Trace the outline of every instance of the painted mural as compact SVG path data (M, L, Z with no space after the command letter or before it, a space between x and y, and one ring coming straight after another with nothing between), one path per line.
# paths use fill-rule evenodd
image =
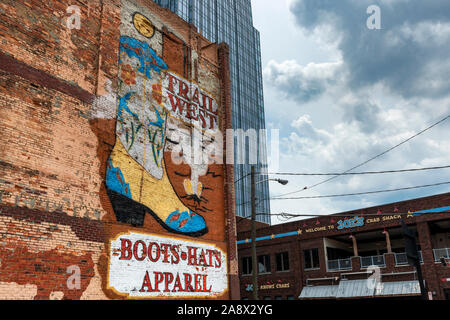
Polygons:
M219 103L212 91L220 92L220 84L213 73L205 74L195 80L194 73L200 74L195 62L186 63L186 59L195 60L197 54L194 49L189 55L175 40L177 35L166 36L156 25L158 21L152 21L151 13L138 11L131 1L123 0L122 20L118 62L117 115L115 126L115 143L106 163L106 192L110 200L117 224L108 231L106 290L112 297L131 299L167 297L178 298L199 298L224 297L228 291L228 261L226 246L223 242L224 230L223 183L223 169L220 162L215 163L216 143L221 137L219 126Z
M180 154L190 154L183 149L182 145L186 143L184 137L190 137L194 129L199 132L205 130L213 133L218 131L217 101L211 95L194 84L173 73L158 51L154 49L156 41L148 41L155 36L155 28L149 18L139 12L124 18L120 40L119 59L119 79L116 132L116 143L107 163L106 182L107 192L112 204L117 221L134 226L143 226L146 215L151 216L166 230L172 233L195 237L201 236L209 232L203 214L214 214L213 210L206 204L210 201L204 196L210 189L200 181L200 177L209 175L213 178L217 176L214 168L210 169L208 162L185 166L189 159L180 164L174 166L172 151L181 145ZM209 144L205 138L203 144Z

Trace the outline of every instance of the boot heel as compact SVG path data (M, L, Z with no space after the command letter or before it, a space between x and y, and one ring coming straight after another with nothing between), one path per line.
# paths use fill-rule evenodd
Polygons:
M142 227L144 224L145 215L146 211L144 206L137 202L129 198L107 188L106 188L108 196L110 200L118 222L124 223L136 227Z

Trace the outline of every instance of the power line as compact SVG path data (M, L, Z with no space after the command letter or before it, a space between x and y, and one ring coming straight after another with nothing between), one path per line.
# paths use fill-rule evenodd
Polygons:
M278 196L280 197L285 196L301 192L305 190L309 190L320 185L324 184L341 176L347 173L368 163L380 157L397 148L416 137L422 134L450 118L450 115L447 115L446 117L442 119L423 130L415 134L409 138L396 145L381 153L367 160L360 164L349 169L342 173L322 181L309 187L305 187L302 189L297 191L291 192L284 194Z
M347 175L370 175L377 174L398 173L415 172L419 171L434 170L450 168L450 166L442 166L438 167L434 167L420 168L410 169L394 170L376 171L358 172L350 173L352 172L342 173L267 173L267 175L271 175L294 176L324 176Z
M439 183L419 186L401 188L373 191L356 193L340 194L333 195L317 196L301 197L281 198L270 198L270 200L293 200L308 199L329 198L341 197L352 196L366 195L371 194L383 193L401 191L415 189L430 187L443 185L450 184L450 182L441 182L443 183Z
M267 216L278 216L294 218L297 217L309 217L314 218L318 217L343 218L353 217L357 216L359 217L384 216L400 215L401 216L408 215L412 215L435 214L449 214L450 211L439 211L441 212L419 213L414 212L402 213L397 212L391 213L369 214L359 214L355 213L351 214L332 214L328 215L308 214L285 213L280 213L276 214L272 213L259 213L256 215Z
M424 185L418 186L408 187L393 189L379 190L375 191L371 191L356 193L339 194L333 195L316 196L298 197L282 198L284 197L266 198L259 201L270 200L296 200L309 199L332 198L340 197L355 196L384 193L401 191L408 190L437 186L450 184L450 180L449 182L444 182L433 184ZM236 204L236 206L242 206L250 202L245 202L240 204Z

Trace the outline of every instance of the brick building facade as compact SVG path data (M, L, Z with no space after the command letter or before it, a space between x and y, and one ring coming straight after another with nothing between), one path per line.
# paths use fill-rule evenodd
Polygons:
M450 267L442 265L440 258L450 256L450 193L433 196L347 212L272 226L258 224L256 241L259 270L258 281L259 299L334 299L367 298L416 298L420 296L420 290L415 269L408 264L402 234L400 213L406 213L404 220L408 227L416 233L422 261L421 266L427 292L435 300L449 299L450 289ZM240 272L241 294L242 299L252 299L251 238L249 220L242 221L238 220L238 251ZM373 277L372 265L379 267L380 274L378 278L379 286L371 289L367 287L369 277Z
M186 160L190 144L183 139L199 134L202 138L200 148L205 149L214 144L226 129L231 128L228 45L213 44L200 35L193 26L149 0L103 0L77 1L61 0L44 1L6 0L0 3L0 299L117 299L154 298L231 299L239 297L234 206L233 166L220 163L191 165ZM219 158L228 153L224 147L219 154L208 154ZM176 149L181 163L175 163Z

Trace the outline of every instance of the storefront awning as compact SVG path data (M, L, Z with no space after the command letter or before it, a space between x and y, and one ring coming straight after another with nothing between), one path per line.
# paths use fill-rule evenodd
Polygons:
M326 285L324 286L310 286L304 287L299 297L299 299L328 299L334 299L336 296L337 291L338 287L337 285Z
M370 289L370 285L368 285L368 280L341 280L339 286L337 293L336 298L340 299L343 298L353 298L374 297L374 288Z
M375 296L379 297L386 296L394 296L417 295L421 295L420 289L420 285L418 281L403 281L401 282L387 282L381 283L375 291Z
M386 282L379 283L377 288L371 288L367 280L341 280L339 285L310 286L304 287L298 299L335 299L358 298L373 298L401 296L407 296L420 295L420 286L418 281Z

